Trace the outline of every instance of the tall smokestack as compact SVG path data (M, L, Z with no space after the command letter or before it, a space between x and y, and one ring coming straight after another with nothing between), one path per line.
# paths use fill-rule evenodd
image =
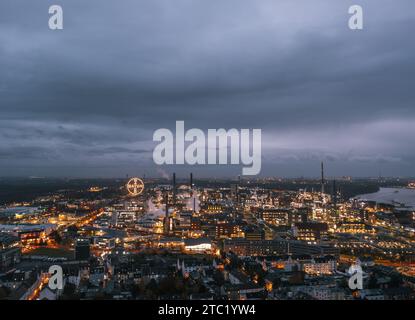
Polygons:
M168 208L168 194L166 191L165 198L165 217L167 218L169 217Z
M321 192L324 193L324 186L325 182L324 173L324 164L325 163L321 162Z
M336 181L334 178L333 183L333 193L332 197L333 209L333 217L337 222L338 217L337 206L337 192Z
M177 174L173 173L173 205L177 204L176 203L176 175Z
M193 175L194 174L190 173L190 188L193 189Z
M193 212L197 212L195 211L196 205L196 199L197 198L193 197Z

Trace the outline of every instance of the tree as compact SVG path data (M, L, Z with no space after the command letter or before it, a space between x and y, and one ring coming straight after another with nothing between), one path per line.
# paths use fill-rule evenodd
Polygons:
M0 289L0 300L4 299L8 297L10 293L10 290L8 288L1 286Z
M368 282L368 288L370 289L374 289L378 287L377 282L377 280L375 276L374 275L370 275Z
M62 240L62 238L59 233L56 230L52 232L51 233L49 237L54 240L57 244L61 244Z
M154 280L156 279L151 279L149 283L146 286L146 296L148 293L152 293L149 295L153 296L157 296L158 292L158 286L156 281Z

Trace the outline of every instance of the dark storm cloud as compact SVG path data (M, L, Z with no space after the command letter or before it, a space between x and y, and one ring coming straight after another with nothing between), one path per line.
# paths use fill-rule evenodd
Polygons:
M82 1L59 1L64 10L64 31L50 31L47 27L49 1L5 0L0 3L0 156L0 165L8 167L11 159L22 168L37 165L45 168L35 174L57 174L56 170L47 171L47 167L62 167L62 175L86 174L78 168L82 165L110 168L93 174L122 175L126 168L137 166L154 171L151 159L153 130L163 127L173 128L175 120L185 120L186 127L215 128L263 128L263 174L294 175L300 166L306 175L313 175L317 163L322 159L330 162L332 174L374 175L382 165L392 174L415 175L408 159L413 159L412 137L415 132L415 93L413 89L415 45L410 31L415 29L415 4L411 0L389 1L355 1L364 7L365 31L352 32L347 27L349 1L271 1L241 0L211 1L200 0ZM234 174L233 170L210 168L219 174ZM361 162L374 163L373 169Z

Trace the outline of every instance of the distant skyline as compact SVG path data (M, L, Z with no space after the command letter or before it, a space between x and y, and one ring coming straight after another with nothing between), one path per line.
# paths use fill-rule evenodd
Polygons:
M199 177L237 177L242 166L157 166L152 162L153 132L160 128L174 128L176 120L184 120L187 128L262 128L262 176L299 177L319 177L321 160L326 163L326 176L376 177L381 176L415 177L415 89L415 45L412 32L415 28L415 1L359 0L354 1L306 0L250 0L242 2L238 0L126 0L121 2L90 0L54 1L64 10L64 31L48 30L48 9L51 1L1 0L0 5L0 176L93 177L120 177L142 175L161 177L174 171L181 177L192 171ZM364 10L364 31L352 31L347 28L348 9L351 4L361 4Z
M48 179L98 179L119 179L126 180L133 177L139 177L147 180L152 179L171 181L174 173L176 173L177 181L183 182L189 180L189 174L193 173L195 180L207 180L212 179L223 180L239 180L239 175L226 174L205 176L196 170L176 170L172 169L168 171L164 169L162 173L158 170L157 174L150 175L143 171L135 170L135 174L127 174L123 176L99 175L81 175L77 176L73 175L66 176L62 175L47 175L43 176L29 175L27 176L23 175L17 176L12 174L0 176L0 179L34 179L32 180L41 179L39 180ZM362 179L377 180L381 179L384 180L415 180L415 176L362 176L340 175L330 175L325 177L326 184L331 185L334 178L339 181L350 178L356 180ZM259 175L257 176L241 176L242 180L280 179L293 180L301 180L301 179L313 181L314 180L320 185L321 177L317 175L295 176Z

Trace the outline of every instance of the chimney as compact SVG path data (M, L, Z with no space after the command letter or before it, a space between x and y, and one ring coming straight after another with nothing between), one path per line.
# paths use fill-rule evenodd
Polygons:
M173 205L177 204L176 203L176 175L177 174L173 173Z
M168 208L168 194L166 191L165 198L165 217L167 218L169 217Z

